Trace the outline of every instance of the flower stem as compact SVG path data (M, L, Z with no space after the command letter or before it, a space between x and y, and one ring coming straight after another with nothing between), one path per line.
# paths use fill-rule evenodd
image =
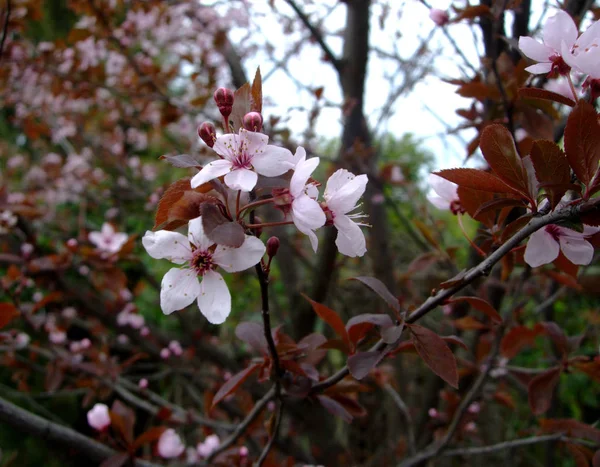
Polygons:
M273 202L274 198L266 198L268 199L264 199L252 202L249 203L239 209L238 216L245 211L251 208L266 204L271 203Z
M272 227L277 226L288 225L294 223L291 221L280 221L278 222L271 222L255 224L246 224L247 229L248 228L257 228Z
M566 76L567 77L570 88L573 95L573 99L576 103L578 101L576 92L570 73L567 73Z

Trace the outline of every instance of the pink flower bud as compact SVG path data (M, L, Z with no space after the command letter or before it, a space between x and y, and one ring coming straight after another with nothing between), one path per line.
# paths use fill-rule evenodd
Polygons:
M169 349L167 348L163 348L160 352L160 357L163 359L167 359L170 357L171 353Z
M141 389L146 389L148 386L148 380L145 378L143 378L139 380L138 385Z
M468 408L468 412L474 414L479 413L481 409L480 405L478 402L474 402L470 404Z
M144 337L146 337L150 335L150 329L148 327L144 326L140 331L140 335Z
M163 432L158 441L157 448L158 454L162 457L166 459L176 458L180 456L185 450L185 446L182 441L178 434L172 429L168 429Z
M269 257L273 257L276 255L280 245L280 241L277 236L273 236L268 239L266 246L266 250L267 254Z
M81 349L87 349L91 346L91 342L89 338L85 338L80 341L80 345Z
M436 408L430 408L428 411L428 415L432 418L434 418L438 417L439 413Z
M244 116L243 121L243 126L246 130L250 131L257 132L261 131L263 122L263 119L261 114L257 112L249 112Z
M69 250L74 251L78 246L78 242L76 239L72 238L66 242L66 246L67 246Z
M111 423L108 407L104 404L96 403L92 409L87 413L87 420L89 425L96 430L101 431L107 428Z
M215 450L219 447L220 443L220 438L215 434L207 436L204 442L197 445L197 452L200 457L205 458L209 457L212 453Z
M216 135L216 131L215 127L212 123L208 122L203 122L198 128L198 135L209 147L213 147L217 137Z
M438 26L443 26L447 24L449 20L449 16L448 13L443 10L434 8L432 8L429 13L429 16L432 21Z
M464 430L467 432L473 432L477 431L477 428L476 423L471 421L465 425Z
M249 452L248 448L246 446L242 446L241 448L240 446L239 453L240 457L244 457L248 456Z
M21 254L26 258L27 258L32 254L34 250L34 246L32 244L28 243L25 243L21 245Z
M231 114L234 101L234 93L229 89L223 87L219 87L215 92L213 96L221 114L226 118Z
M183 352L183 350L179 342L177 341L171 341L168 347L171 352L176 356L181 356Z

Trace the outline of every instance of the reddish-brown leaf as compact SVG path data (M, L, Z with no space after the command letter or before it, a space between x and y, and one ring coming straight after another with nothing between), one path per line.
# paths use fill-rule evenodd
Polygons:
M498 90L497 86L493 86L482 82L469 82L471 83L466 83L459 87L456 92L463 97L470 98L474 98L482 102L487 99L496 100L500 98L500 94Z
M134 426L136 417L135 416L135 412L118 400L115 400L109 412L111 420L111 424L121 435L128 445L133 442Z
M509 359L513 358L520 353L523 348L533 345L537 336L539 336L543 331L541 327L536 327L533 329L523 326L516 326L506 333L501 342L501 355Z
M600 357L596 357L590 361L577 361L571 364L571 366L586 374L591 378L600 383Z
M31 311L33 313L34 313L45 307L47 304L51 303L60 302L63 298L63 293L55 291L44 296L40 301L36 302Z
M251 93L252 89L249 83L245 83L242 87L238 88L234 93L234 101L231 114L230 113L229 119L233 132L238 133L239 129L243 127L243 118L247 113L251 111L251 104L252 100Z
M346 327L350 342L355 346L358 342L361 339L368 333L370 329L376 326L384 328L393 327L394 324L392 320L388 315L382 314L362 314L352 318L347 322Z
M484 157L496 175L504 182L518 191L524 194L528 194L528 187L527 176L520 157L517 152L514 140L511 134L503 125L497 124L487 125L481 134L480 145Z
M157 427L152 427L146 431L136 438L132 447L134 451L146 444L152 443L158 440L163 433L167 428L163 426L155 426Z
M235 335L250 346L257 352L264 354L268 353L267 347L268 347L263 328L259 323L249 322L242 322L235 328Z
M225 383L217 392L214 397L212 401L211 409L222 400L237 389L240 385L254 373L261 365L260 363L255 363L234 375L230 378Z
M209 183L203 185L192 191L189 178L184 178L175 182L168 187L158 204L153 230L163 229L168 230L172 230L186 223L189 219L194 218L199 216L199 209L195 211L194 216L184 220L182 213L178 212L173 220L170 219L172 209L182 198L186 192L206 193L212 189L212 185ZM179 209L189 210L189 205L198 200L187 199L185 205Z
M202 223L205 235L211 240L216 243L234 248L238 248L245 242L245 233L243 228L239 223L231 221L224 216L221 211L215 204L205 203L201 205Z
M347 330L340 316L333 310L321 304L314 301L304 294L301 295L311 304L316 314L325 322L330 325L346 346L349 351L351 345Z
M547 322L541 322L540 324L544 329L546 334L550 337L557 349L561 356L566 356L570 351L570 346L567 337L562 329L554 322L549 321Z
M372 369L383 359L385 353L377 351L368 351L366 352L358 352L355 354L348 357L347 364L350 372L354 378L360 380L367 376Z
M476 319L470 316L466 316L452 321L454 327L458 329L463 331L472 330L481 330L489 328L484 324Z
M561 370L560 366L546 371L538 375L531 380L528 386L528 394L529 404L533 414L536 415L540 415L548 410L551 406L554 390L560 379Z
M564 433L568 436L590 440L600 445L600 429L595 428L577 420L573 419L540 419L540 426L543 432L548 433Z
M589 462L591 458L591 453L588 448L572 443L568 442L564 444L575 462L576 467L589 467Z
M473 6L469 6L461 10L457 10L457 16L452 19L452 22L457 22L466 19L474 19L483 16L492 15L489 5L475 5Z
M477 297L458 297L448 301L448 303L467 302L474 308L479 311L480 311L490 318L493 322L498 323L502 323L502 319L500 315L491 304L490 305L487 301Z
M548 195L552 208L554 208L565 193L570 182L570 171L568 162L564 153L554 142L543 140L538 140L533 143L530 155L535 171L536 178L540 184L542 184Z
M400 311L400 307L398 299L390 292L386 285L377 278L364 276L358 276L351 279L357 280L361 282L367 286L380 296L392 309L398 312Z
M550 91L544 89L536 88L520 88L518 91L519 96L523 98L527 98L548 100L556 102L567 105L571 107L575 107L575 101L560 94Z
M262 79L260 71L260 67L258 67L256 71L254 79L251 88L251 100L250 109L255 112L262 113Z
M418 325L410 325L411 338L416 350L421 358L422 358L432 371L453 387L458 388L458 374L456 360L452 352L444 340L434 332L428 329Z
M0 303L0 329L7 325L11 320L19 315L17 308L13 304L9 303Z
M496 201L494 194L486 191L476 190L462 186L457 188L457 193L462 207L466 209L470 216L479 221L490 228L494 226L496 217L496 213L491 210L485 213L481 213L481 207L491 202Z
M341 404L330 397L322 395L317 396L318 400L325 409L332 414L341 418L347 423L352 423L353 417Z
M454 169L448 169L439 171L433 173L460 186L467 188L494 193L505 193L514 194L515 190L502 181L500 178L493 174L482 170L466 168L458 168Z
M600 450L597 450L594 455L592 461L592 467L600 467Z
M579 180L587 187L598 170L598 166L600 161L600 124L598 123L596 111L593 106L585 101L580 100L572 111L568 118L564 134L564 144L567 158L570 165Z

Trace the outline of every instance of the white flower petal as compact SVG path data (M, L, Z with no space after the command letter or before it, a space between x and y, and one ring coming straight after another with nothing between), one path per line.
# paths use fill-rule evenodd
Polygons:
M290 192L293 197L300 196L309 178L319 164L320 160L317 156L307 160L301 160L296 166L290 182ZM299 147L297 152L304 149Z
M226 283L221 275L214 271L208 271L203 277L200 287L200 292L197 300L200 311L207 319L212 324L222 324L231 312L231 296Z
M345 169L339 169L331 175L327 181L325 190L324 197L327 201L339 190L349 181L353 179L355 175Z
M226 271L231 273L245 270L257 264L265 253L266 248L262 241L256 237L247 235L243 244L238 248L233 248L221 245L217 246L213 255L213 261Z
M428 201L432 204L437 208L443 210L448 210L450 209L450 205L451 203L446 199L441 197L436 194L428 193L427 196Z
M233 162L236 158L239 152L240 142L239 136L235 134L226 134L217 138L213 147L213 150L230 162Z
M583 238L583 235L579 236L561 236L559 237L560 247L565 256L574 264L579 265L587 265L592 261L594 253L594 248L588 241Z
M235 169L226 175L224 179L226 185L230 188L234 190L240 190L246 192L251 191L255 186L258 178L257 173L253 171L248 169L241 168L239 169Z
M529 239L525 250L524 259L527 264L532 267L536 267L553 262L558 257L560 249L559 243L554 238L544 227L531 235Z
M556 15L549 18L546 22L543 29L543 36L544 44L558 52L561 48L561 42L564 41L568 47L572 47L578 36L578 29L575 23L569 14L562 10L559 10Z
M344 214L355 209L359 199L364 194L368 180L367 176L363 174L364 175L354 176L337 191L327 202L327 206L336 214Z
M529 66L525 68L525 71L527 71L532 74L544 74L549 73L552 69L552 64L549 62L545 63L540 63Z
M270 145L265 147L262 153L255 155L252 159L252 165L256 171L258 173L264 176L271 177L282 175L294 167L292 160L293 157L291 153L288 149Z
M225 160L217 160L212 162L211 162L202 168L191 180L191 187L196 188L209 181L219 177L227 174L231 171L232 165L231 161Z
M318 202L306 195L302 195L294 200L292 203L292 211L294 223L298 226L301 224L305 228L313 230L322 227L326 221L326 216Z
M175 311L180 310L188 306L197 298L200 293L200 285L196 273L188 268L173 268L164 275L161 285L160 300L161 308L164 314L170 314Z
M431 173L428 177L428 183L438 196L445 200L449 203L453 201L458 200L457 190L458 186L454 183L447 180L439 176Z
M241 149L245 151L251 158L262 153L266 149L269 139L267 135L257 132L252 132L241 128L239 131L239 138Z
M337 215L334 219L334 225L338 230L338 234L335 242L338 249L341 254L351 257L362 257L366 251L366 243L364 234L358 225L345 215Z
M550 62L549 58L554 52L554 50L541 43L534 39L528 36L520 36L518 44L519 48L523 53L527 57L538 62Z
M206 251L215 243L207 237L204 232L202 221L202 217L198 217L189 221L188 226L188 241L201 251Z
M156 232L147 231L142 239L143 246L151 257L157 259L167 259L172 262L178 264L183 264L191 258L191 251L188 240L185 236L179 233L170 231L161 230Z

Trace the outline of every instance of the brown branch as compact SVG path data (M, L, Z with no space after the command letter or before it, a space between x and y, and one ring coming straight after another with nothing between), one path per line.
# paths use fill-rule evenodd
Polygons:
M118 454L114 450L69 428L47 420L17 406L0 397L0 421L14 428L40 438L48 443L51 447L59 446L76 450L95 464L99 464L106 459ZM143 467L158 467L158 465L147 461L136 459L133 465Z
M408 442L408 450L411 455L416 454L416 439L414 430L413 421L408 407L397 391L388 383L384 384L384 388L391 397L394 402L397 406L402 414L405 420L405 425Z
M261 454L256 464L259 467L261 466L266 459L272 447L278 436L279 431L283 415L283 400L279 400L278 409L274 416L276 417L275 426L267 444Z
M456 456L465 456L487 454L500 451L535 444L551 441L556 441L561 439L565 436L561 433L539 436L507 441L487 446L467 448L460 448L449 450L443 453L443 456L447 457Z
M307 15L301 10L294 0L286 0L286 2L296 13L301 21L309 30L314 39L315 39L323 51L325 55L339 74L341 75L342 71L342 62L337 58L329 47L325 42L322 34L311 22Z
M1 60L4 49L5 41L7 36L8 30L9 20L11 12L11 0L7 0L6 4L7 3L5 20L3 28L2 37L0 41L0 58Z

